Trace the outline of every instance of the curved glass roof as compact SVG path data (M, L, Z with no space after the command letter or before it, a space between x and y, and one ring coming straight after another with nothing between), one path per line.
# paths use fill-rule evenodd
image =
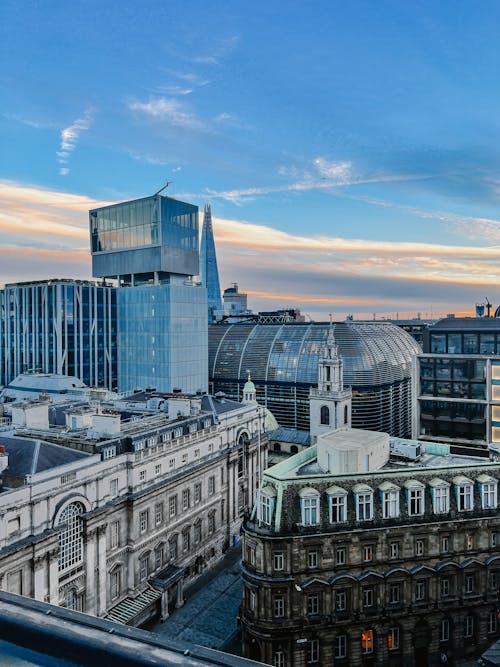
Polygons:
M271 383L316 384L319 354L326 344L330 325L326 323L290 323L286 324L254 324L214 325L209 327L209 372L211 377L221 380L246 380L246 370L250 369L255 383ZM339 352L344 362L344 384L359 387L389 384L409 378L411 373L412 356L421 352L419 346L409 334L391 323L346 322L334 324L334 333Z

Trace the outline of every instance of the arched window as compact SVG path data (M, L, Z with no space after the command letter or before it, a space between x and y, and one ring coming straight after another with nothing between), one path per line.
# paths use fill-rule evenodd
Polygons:
M57 526L64 526L59 535L59 570L64 570L69 568L80 562L83 556L83 549L82 526L80 515L84 513L84 508L82 504L76 502L69 505L64 509L59 518Z
M321 407L320 416L320 421L321 425L330 425L330 411L328 406L323 406Z

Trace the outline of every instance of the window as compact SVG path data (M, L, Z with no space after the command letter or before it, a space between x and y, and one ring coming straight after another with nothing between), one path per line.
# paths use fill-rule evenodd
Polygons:
M149 510L144 510L140 512L139 517L139 529L141 534L146 532L148 529Z
M178 551L178 540L176 535L169 540L168 545L168 552L169 560L175 560L177 559Z
M118 494L118 479L116 478L111 480L110 481L110 496L115 498Z
M490 612L488 616L488 633L496 633L497 631L497 612Z
M183 489L182 492L182 507L183 511L189 509L190 505L190 490L188 489Z
M499 539L498 538L498 534L496 531L492 531L490 534L490 547L495 547L500 545Z
M399 490L392 489L383 492L382 504L383 508L383 518L395 518L399 516Z
M147 579L149 572L149 554L145 554L147 555L142 556L139 561L139 577L141 582L145 581Z
M311 594L307 596L307 615L319 615L319 594Z
M176 495L174 496L170 496L169 499L169 517L172 518L176 516L177 512L177 497Z
M171 437L171 433L169 432L164 432L163 434L162 432L161 438L162 442L167 442Z
M451 583L449 578L442 578L440 581L440 593L441 597L446 597L450 595L451 587Z
M342 659L347 658L347 635L345 634L335 636L334 647L334 658L339 660Z
M415 555L418 556L423 556L425 552L425 543L424 539L416 539L415 544Z
M335 594L335 612L345 612L347 609L347 591L337 591Z
M286 656L284 651L283 650L279 650L274 653L273 662L274 667L286 667Z
M247 545L247 560L250 565L255 566L256 562L256 552L254 547L249 545Z
M121 568L117 568L112 572L110 574L110 589L111 599L114 600L120 596L121 592Z
M248 599L249 607L251 611L255 611L256 605L256 594L254 590L249 590L248 593Z
M162 524L163 523L164 509L163 503L161 502L162 503L157 503L155 506L155 525L158 526Z
M467 574L465 578L465 591L468 595L475 592L475 576L472 574Z
M184 552L188 551L190 548L190 529L191 528L187 527L183 529L182 534L182 548Z
M161 473L162 468L161 464L156 464L155 467L155 475L160 475Z
M448 553L450 549L449 537L447 536L442 536L441 539L441 552L444 553Z
M373 492L367 492L365 493L360 493L356 494L356 519L359 521L371 520L373 517Z
M497 507L497 486L496 482L489 482L481 484L482 509L493 509Z
M473 508L473 487L471 483L465 483L457 485L457 503L459 511L471 511Z
M474 546L474 536L470 534L466 534L465 539L465 546L466 550L473 550Z
M284 617L285 613L285 601L283 595L275 595L273 599L273 613L275 618L280 618Z
M202 492L202 484L197 482L194 486L194 503L197 504L201 502Z
M284 554L282 551L276 552L274 552L273 557L273 562L274 570L280 571L284 569Z
M340 546L342 547L336 547L335 552L335 558L336 564L337 566L344 565L345 565L347 561L346 555L346 547Z
M449 512L450 507L450 503L449 486L441 486L433 488L433 507L434 513L445 513Z
M370 586L371 587L362 587L362 604L363 608L369 608L374 606L374 602L375 598L374 593L374 588Z
M200 449L198 448L197 447L194 451L194 457L195 459L200 457Z
M329 425L330 423L330 411L328 407L329 406L322 406L320 412L320 421L321 425Z
M469 638L473 637L474 633L474 617L469 615L465 617L464 628L464 636L465 638Z
M136 441L134 445L134 451L140 451L144 449L145 447L145 441L143 440L138 440L140 441Z
M202 525L201 520L197 520L194 524L194 543L197 544L201 542L202 529Z
M400 635L399 626L389 628L387 636L387 646L390 651L398 650L400 645Z
M395 559L399 558L399 542L391 542L389 546L389 556L391 559Z
M262 492L259 492L258 513L258 520L262 523L267 525L271 525L273 512L274 498Z
M103 460L106 460L112 458L116 456L116 446L110 446L112 447L108 447L103 450Z
M189 431L190 433L194 433L197 432L197 424L195 423L193 423L189 425Z
M175 467L175 458L170 458L169 461L169 467L170 469L174 469Z
M347 495L329 495L330 515L330 523L339 523L347 521Z
M319 523L319 495L304 495L301 499L301 518L303 526L316 525Z
M363 562L371 562L373 559L373 546L371 545L364 545L363 548L362 556L363 558Z
M144 482L146 479L146 469L145 471L144 469L139 472L139 480L140 482Z
M114 549L119 547L120 539L120 521L115 521L110 524L110 549Z
M307 554L307 566L310 568L314 568L318 567L318 552L315 550L309 550Z
M155 564L155 568L156 570L160 568L163 564L163 558L164 548L162 543L155 548L154 554Z
M307 649L307 664L319 662L319 639L308 640Z
M372 629L362 632L361 637L361 646L363 654L369 654L373 652L374 644L373 633Z
M441 620L440 629L440 640L441 642L445 642L449 641L450 637L450 623L449 619L445 618Z
M391 584L389 587L389 603L392 604L397 604L400 602L401 596L401 585L399 584Z
M209 496L214 495L215 491L215 476L210 476L208 479L208 494Z
M59 535L59 569L64 570L80 562L83 556L83 546L82 525L80 517L84 510L83 504L78 503L72 503L64 509L59 518L58 525L63 527Z
M181 459L181 463L184 464L188 462L188 455L187 453L183 453Z
M214 533L216 528L216 524L215 509L208 514L208 532L210 535Z
M417 581L415 585L415 601L422 601L426 600L427 592L427 582L425 581Z
M424 488L409 488L408 491L408 514L411 516L422 515L424 512Z
M497 571L493 571L489 573L489 586L492 591L497 591L499 587L499 578L498 573Z
M177 427L179 428L174 429L173 433L173 437L176 438L178 438L182 436L182 427Z

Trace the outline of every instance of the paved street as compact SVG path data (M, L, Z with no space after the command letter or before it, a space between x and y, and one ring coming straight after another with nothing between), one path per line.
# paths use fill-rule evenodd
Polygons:
M202 576L190 587L185 589L185 603L183 607L178 609L163 623L159 623L151 628L151 631L162 636L193 642L200 645L212 648L223 648L229 643L233 649L234 638L238 629L236 622L236 618L241 600L242 587L239 567L241 552L237 549L230 552L221 563Z

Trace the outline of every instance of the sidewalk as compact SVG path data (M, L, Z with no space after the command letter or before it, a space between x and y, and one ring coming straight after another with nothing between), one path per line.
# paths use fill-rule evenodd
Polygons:
M242 588L240 573L241 549L231 549L218 564L202 575L192 584L186 587L184 595L185 604L174 612L164 623L158 623L149 629L157 635L188 641L211 648L222 648L229 643L233 644L238 628L236 619L241 602Z

